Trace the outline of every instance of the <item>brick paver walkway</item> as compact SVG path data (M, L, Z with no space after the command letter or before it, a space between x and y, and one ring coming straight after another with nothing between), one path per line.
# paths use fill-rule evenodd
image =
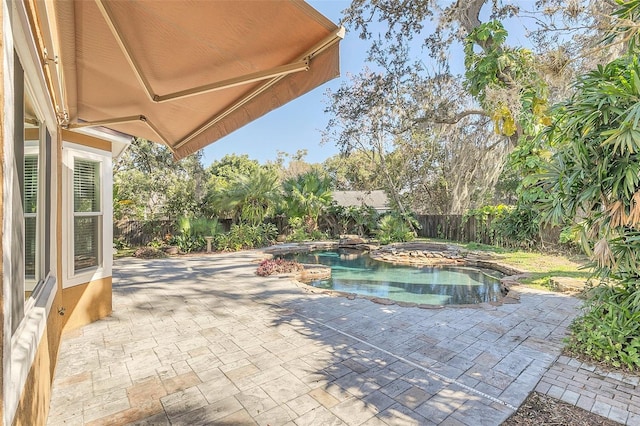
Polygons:
M608 418L622 424L633 425L640 425L640 390L637 386L640 382L640 377L605 371L599 368L565 356L560 356L542 378L535 390L539 392Z
M285 278L260 278L254 274L261 252L246 252L204 257L155 260L121 259L114 266L114 315L64 336L55 378L49 424L154 424L198 425L202 424L321 425L337 424L360 425L497 425L513 413L558 357L566 328L577 312L579 301L566 295L523 289L520 303L496 307L425 309L378 305L367 300L315 294Z

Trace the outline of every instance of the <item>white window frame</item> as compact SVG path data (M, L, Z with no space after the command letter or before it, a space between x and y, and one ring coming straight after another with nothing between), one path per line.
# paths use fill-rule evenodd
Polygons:
M63 142L63 251L66 255L66 259L63 259L63 272L65 279L63 283L63 289L112 276L112 255L113 251L112 244L112 219L113 215L112 202L112 155L110 151L104 151L69 142ZM76 216L74 210L74 165L76 159L88 160L100 163L100 206L102 214L100 242L101 242L100 258L98 266L75 271L74 258L74 220Z

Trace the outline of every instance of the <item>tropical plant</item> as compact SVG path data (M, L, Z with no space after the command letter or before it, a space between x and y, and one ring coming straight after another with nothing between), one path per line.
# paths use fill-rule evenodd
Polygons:
M206 245L206 241L205 237L219 234L221 227L216 219L194 218L183 217L178 220L178 233L169 237L168 244L177 246L182 253L188 253L203 250Z
M230 213L234 220L255 225L263 222L266 217L274 212L276 205L280 199L280 194L277 174L273 169L261 167L249 175L236 175L229 181L227 186L221 187L212 193L209 198L212 209L219 214Z
M395 242L403 242L412 241L415 237L414 229L419 229L419 223L411 216L404 215L394 212L382 216L378 223L378 229L374 232L381 244L387 244ZM408 226L410 222L413 226Z
M222 226L217 219L199 218L190 218L188 221L190 230L192 234L204 237L210 236L214 236L222 232Z
M633 285L621 286L600 286L592 290L592 294L583 307L583 314L572 323L571 328L573 334L569 342L569 349L581 352L598 361L603 361L617 367L623 366L632 370L640 368L640 289L637 283Z
M287 214L290 218L297 217L303 218L306 233L311 234L318 229L318 218L331 204L332 199L331 186L331 182L328 176L312 171L287 180L283 183L284 199L286 205L285 209Z
M557 150L541 179L540 185L547 197L542 204L547 219L559 223L566 219L573 221L579 230L579 238L585 252L591 255L602 278L613 278L626 282L640 279L640 265L636 256L640 247L640 155L640 101L640 68L637 56L628 56L599 67L579 80L576 94L568 101L558 106L555 112L555 123L540 136Z
M333 204L330 209L330 214L336 218L340 226L339 234L349 234L353 233L362 236L370 235L374 229L376 229L379 215L375 209L366 205L360 206L350 206L346 207Z
M489 237L493 244L503 247L525 249L529 250L537 247L540 240L540 235L539 213L531 207L521 203L515 206L498 205L496 206L485 206L481 208L470 210L464 215L465 219L473 217L481 224L488 227Z
M223 193L231 187L232 183L235 182L238 176L251 176L257 173L261 166L256 160L249 159L248 155L241 155L229 154L213 162L206 170L207 175L206 190L202 206L203 214L207 217L213 217L230 218L235 215L236 211L225 211L226 205L219 200Z
M317 228L311 231L308 230L308 226L302 217L291 217L288 221L288 228L286 240L292 242L313 241L324 240L328 238L326 233Z
M302 217L291 217L288 221L287 241L295 242L299 242L311 240L311 235L307 231L304 221Z
M190 232L186 232L181 234L172 236L169 241L169 245L177 246L181 253L189 253L203 250L206 245L206 241L203 236L198 235L194 235Z
M218 250L223 251L236 251L244 249L250 249L258 247L262 247L270 244L275 240L278 231L275 225L268 223L255 225L243 224L232 224L230 231L224 234L218 234L215 239L215 243Z
M541 178L540 185L546 196L542 205L547 219L555 222L572 221L581 245L592 260L596 273L603 283L586 305L582 316L573 323L571 345L575 349L616 365L624 364L630 368L640 368L638 349L640 345L640 330L637 326L640 315L638 311L640 275L640 117L640 65L636 49L639 45L637 27L628 37L630 49L629 54L591 71L577 81L575 96L555 108L553 125L541 135L542 141L555 148L556 152ZM640 1L618 2L628 15L625 21L637 22L640 17Z

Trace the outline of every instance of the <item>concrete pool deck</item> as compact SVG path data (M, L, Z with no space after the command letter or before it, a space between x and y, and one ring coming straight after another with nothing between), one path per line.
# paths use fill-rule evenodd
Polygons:
M223 424L298 425L431 425L498 425L514 412L558 358L567 327L576 314L581 301L565 295L521 288L520 303L494 307L426 309L379 305L365 299L353 299L313 293L287 278L255 276L256 263L265 257L260 251L153 260L119 259L114 264L113 315L64 335L52 395L48 425L118 424L181 425Z

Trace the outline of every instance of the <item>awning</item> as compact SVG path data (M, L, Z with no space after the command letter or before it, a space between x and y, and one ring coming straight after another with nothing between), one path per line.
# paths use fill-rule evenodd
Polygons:
M306 3L298 0L233 1L116 1L97 0L93 1L59 1L42 8L53 21L49 25L53 35L49 41L55 51L55 67L51 68L52 81L59 80L58 89L52 89L63 125L71 129L88 126L99 126L165 144L180 158L194 152L339 75L339 44L344 32Z

